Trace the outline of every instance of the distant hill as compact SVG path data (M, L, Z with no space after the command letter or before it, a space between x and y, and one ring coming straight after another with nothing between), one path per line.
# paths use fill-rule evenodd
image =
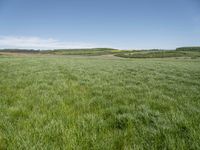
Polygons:
M92 48L90 49L62 49L46 50L41 50L25 49L1 49L0 52L17 53L24 53L29 54L27 53L34 54L32 53L37 54L37 53L40 54L50 54L67 55L89 55L93 56L98 55L102 55L113 54L117 53L122 52L121 50L110 48Z
M200 51L200 47L179 47L181 48L176 48L177 51Z
M40 50L26 49L0 49L0 52L4 52L17 53L39 53L40 51Z

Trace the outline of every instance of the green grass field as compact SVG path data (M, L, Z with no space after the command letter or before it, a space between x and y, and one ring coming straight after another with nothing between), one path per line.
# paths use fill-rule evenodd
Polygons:
M181 58L177 59L173 58L153 59L118 59L92 58L82 57L78 58L40 56L8 56L0 55L0 149L25 149L29 150L34 149L40 150L59 149L144 149L200 149L200 59Z
M198 51L191 51L187 49L187 50L162 50L152 51L154 50L147 51L149 50L143 51L133 51L117 53L116 52L115 56L127 58L167 58L174 57L172 58L177 57L177 58L182 57L188 57L194 59L195 59L199 57L200 59L200 47Z

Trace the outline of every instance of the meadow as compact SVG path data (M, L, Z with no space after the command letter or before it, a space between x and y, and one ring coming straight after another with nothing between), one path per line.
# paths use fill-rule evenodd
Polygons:
M177 58L184 57L188 58L189 57L193 59L199 58L200 56L200 47L181 47L174 50L144 50L140 50L136 51L136 50L131 51L127 51L118 53L115 53L115 56L127 58Z
M127 58L121 59L112 59L101 57L97 58L89 57L79 57L41 56L36 56L32 54L28 56L9 56L2 54L0 57L0 149L35 149L39 150L60 149L129 149L200 149L200 59L182 58L159 58L131 59Z

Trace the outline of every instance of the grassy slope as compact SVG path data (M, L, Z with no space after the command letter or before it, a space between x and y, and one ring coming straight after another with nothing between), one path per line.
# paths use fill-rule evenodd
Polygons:
M0 148L17 149L79 149L119 149L123 148L146 149L200 149L200 132L199 128L200 112L200 105L199 101L200 97L200 60L180 59L166 59L161 60L150 59L116 60L73 58L39 58L35 57L31 58L21 57L23 58L5 57L0 56Z
M200 47L180 47L182 48L178 48L175 50L154 50L156 49L150 50L137 50L130 51L126 50L122 50L107 48L103 48L83 49L68 49L48 50L41 51L37 50L28 50L12 49L0 50L0 54L3 53L7 53L12 54L10 53L19 54L42 54L61 55L70 55L89 56L93 56L110 55L114 55L119 57L130 58L158 58L177 57L189 57L194 59L200 57Z
M50 50L40 50L42 51L38 50L30 50L14 49L0 49L0 53L10 53L27 54L45 54L62 55L78 55L95 56L102 55L115 54L123 52L125 52L126 51L116 50L118 49L106 48L94 48L90 49L66 49Z
M182 50L172 50L168 51L170 50L165 51L167 50L155 51L133 51L122 53L115 54L115 56L129 58L158 58L175 57L188 57L195 58L200 57L200 51L194 51L184 50L180 49Z
M115 54L120 53L121 51L116 49L102 48L95 48L93 49L76 49L60 50L46 51L46 53L50 54L65 55L79 55L94 56L102 55Z

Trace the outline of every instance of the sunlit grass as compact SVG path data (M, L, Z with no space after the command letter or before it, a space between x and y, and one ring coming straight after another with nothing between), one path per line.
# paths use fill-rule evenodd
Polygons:
M200 121L200 59L130 59L117 60L84 58L44 57L18 57L1 57L0 58L0 149L200 149Z

